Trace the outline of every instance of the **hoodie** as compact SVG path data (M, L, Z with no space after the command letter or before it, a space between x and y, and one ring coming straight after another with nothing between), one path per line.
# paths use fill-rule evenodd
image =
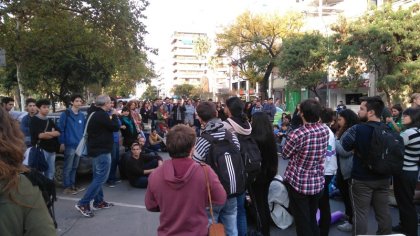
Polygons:
M61 114L58 124L61 132L59 138L60 144L64 144L67 147L72 148L76 148L83 136L86 121L83 113L79 111L76 115L70 107L66 111Z
M209 205L205 174L202 166L189 158L178 158L166 161L163 164L150 174L148 186L145 197L145 203L147 210L155 212L160 212L160 224L158 228L158 235L186 235L184 236L208 235L208 221L206 209ZM217 205L223 205L227 198L226 193L217 176L210 167L206 166L207 170L211 192L212 202Z
M249 122L245 120L245 121L242 120L238 118L232 117L223 122L224 126L224 128L235 134L237 133L243 135L250 135L252 131L252 128Z

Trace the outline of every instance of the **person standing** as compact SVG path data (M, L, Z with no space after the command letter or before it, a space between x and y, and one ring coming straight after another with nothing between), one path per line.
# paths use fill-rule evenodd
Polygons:
M416 108L407 108L402 114L402 122L406 130L400 134L403 139L405 147L403 170L401 174L397 176L393 176L394 184L394 192L398 207L400 223L392 228L393 231L405 234L409 236L417 236L418 228L418 218L413 200L413 195L414 197L418 176L418 165L420 158L420 107Z
M276 108L273 102L273 98L269 98L267 103L263 105L263 110L268 116L270 120L270 122L272 122L274 121L274 117L276 113Z
M5 97L3 98L2 98L1 102L4 109L9 113L11 112L14 106L14 102L15 102L13 98L9 97Z
M17 122L13 120L4 108L0 106L0 141L1 145L0 152L0 229L0 235L5 236L32 235L53 236L57 235L53 221L48 211L41 193L38 187L33 185L27 177L22 173L30 171L23 165L24 137L18 126Z
M25 137L25 144L27 148L31 147L31 139L30 126L31 120L36 114L37 113L36 100L32 98L28 98L26 101L26 109L28 113L28 114L23 117L21 122L20 124L20 128L23 133Z
M112 207L114 205L105 201L102 186L106 181L109 175L111 160L111 154L114 140L113 139L113 132L117 132L119 129L119 125L116 110L110 115L108 113L111 109L112 106L110 97L106 95L99 95L95 101L96 106L92 108L92 113L87 115L92 117L87 126L87 131L88 137L87 144L88 156L93 158L92 162L93 174L93 179L82 199L79 200L75 207L84 217L93 217L94 214L90 207L90 203L93 199L93 209L103 209Z
M59 130L52 119L47 118L49 111L50 102L46 99L41 99L36 102L36 105L39 111L31 120L30 131L31 129L31 137L32 147L38 144L43 150L45 158L48 164L48 170L43 173L48 178L52 180L54 179L55 171L55 165L56 153L59 149L59 142L58 138L60 134Z
M318 122L320 120L321 106L319 102L313 99L306 99L300 105L300 110L299 114L303 121L303 125L296 129L290 132L282 153L284 159L290 159L285 174L285 180L288 191L290 203L290 208L295 220L297 236L302 236L319 235L320 233L316 218L316 214L318 207L320 197L324 188L324 164L328 145L329 133L328 127Z
M169 123L173 125L182 124L184 123L186 108L181 100L177 100L179 101L172 107L171 113L172 115L172 119L169 119L168 121L168 125ZM172 127L170 124L169 127Z
M336 180L337 186L342 196L345 208L345 213L348 218L344 223L337 226L338 230L346 232L352 232L353 228L353 211L350 198L350 194L349 189L351 178L351 172L353 164L353 152L348 152L344 150L340 142L341 137L345 136L349 128L359 123L359 119L356 113L349 109L345 109L339 113L337 119L337 123L339 128L335 135L337 139L335 143L336 147L338 170L337 168Z
M60 130L61 132L59 140L61 145L60 150L64 150L63 182L64 194L72 194L74 195L81 191L82 191L86 188L77 187L75 183L76 179L76 172L80 161L80 157L75 154L76 149L79 143L83 136L85 124L85 115L81 112L79 110L83 103L82 96L76 94L71 96L71 107L66 110L60 115L59 124Z
M340 101L339 104L338 104L336 109L337 113L340 113L341 111L346 109L346 107L344 103L342 102L344 101Z
M374 125L381 125L381 115L384 109L384 103L380 97L367 97L362 98L358 114L361 121L367 123L362 123L351 127L346 134L341 139L342 148L346 151L354 151L352 173L351 171L350 195L354 213L353 220L353 235L367 235L368 217L371 204L375 212L375 216L378 222L378 228L377 233L382 235L391 234L391 219L388 205L389 189L389 184L390 176L372 172L364 162L368 157L371 146L372 135L374 130L369 124Z
M203 236L208 235L208 220L206 209L209 205L208 197L210 194L213 204L222 205L226 202L226 193L215 172L207 165L196 163L191 157L194 150L194 146L196 138L195 131L191 128L184 125L175 125L169 132L167 136L167 147L171 160L166 161L151 173L148 180L149 182L145 197L145 203L147 210L154 212L160 212L160 223L157 231L159 236L168 235L199 236Z
M113 143L111 155L111 163L110 170L107 182L107 186L111 188L115 187L115 184L121 182L121 179L117 178L116 174L117 168L119 162L120 154L120 134L119 130L115 132L113 132ZM111 117L113 113L114 114L119 114L114 107L115 107L116 103L116 99L111 97L111 108L108 112L108 113ZM130 112L136 112L136 116L140 119L140 123L138 124L141 124L141 118L138 112L134 109L135 110ZM118 116L119 115L117 115L118 127L120 128L121 126L121 122ZM138 125L139 130L141 131L140 125ZM137 104L136 101L135 104Z
M411 96L411 107L416 108L420 107L420 93L413 93Z
M274 178L278 171L278 166L277 147L276 147L274 134L272 130L272 126L267 115L261 112L253 115L252 120L252 129L251 136L256 142L261 153L262 160L261 163L261 171L257 176L255 182L251 186L252 191L254 191L255 201L260 216L262 228L262 232L264 236L270 236L270 223L271 219L270 210L268 202L268 195L270 183Z
M186 109L185 114L185 124L189 125L191 128L194 124L194 120L195 108L192 103L191 99L188 99L185 106Z
M221 119L217 118L217 114L216 105L212 102L201 102L196 108L199 120L203 128L200 138L198 137L194 148L193 159L198 162L207 162L209 157L209 152L212 144L207 139L203 137L203 133L211 135L214 139L223 140L229 131L225 129ZM237 199L233 196L228 196L226 203L224 205L213 207L215 220L224 224L227 235L231 236L238 235L237 222ZM235 134L231 134L231 138L230 142L234 144L238 151L240 150L240 144ZM229 176L232 180L236 178L236 173L229 172ZM239 192L238 195L243 193Z

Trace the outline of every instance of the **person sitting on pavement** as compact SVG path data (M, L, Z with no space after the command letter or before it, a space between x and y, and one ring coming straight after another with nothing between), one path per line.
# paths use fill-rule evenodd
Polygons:
M227 197L224 189L215 173L208 165L196 163L191 157L194 150L194 146L196 138L195 131L190 127L183 125L175 125L169 132L167 136L167 147L171 160L166 161L149 175L149 183L145 197L145 203L147 210L155 212L160 212L160 224L157 230L159 235L167 235L200 236L208 235L208 220L206 209L209 205L209 201L208 197L210 194L213 204L222 205L225 203Z
M163 138L159 135L155 129L153 129L149 136L149 142L150 144L149 149L156 151L163 151L165 148L165 144L163 142Z
M146 188L148 184L148 178L151 173L159 166L161 166L163 162L161 157L156 155L142 153L141 146L139 143L136 142L131 145L131 155L126 161L126 174L128 179L131 186L138 188Z

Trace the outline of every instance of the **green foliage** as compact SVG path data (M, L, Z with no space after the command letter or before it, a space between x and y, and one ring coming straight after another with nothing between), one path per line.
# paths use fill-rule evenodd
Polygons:
M67 95L74 92L83 92L87 86L98 84L102 87L110 87L107 91L116 95L124 95L132 92L136 82L147 81L153 74L153 67L146 55L146 51L155 51L145 46L143 38L146 33L145 26L141 21L144 17L143 12L149 3L145 0L136 1L128 0L97 0L87 1L75 0L61 1L57 0L47 1L30 0L26 1L14 1L0 0L0 48L6 48L8 67L21 64L22 84L27 94L34 94L62 99ZM7 73L5 79L13 82L13 73Z
M277 64L279 68L279 72L281 76L287 78L288 82L287 86L292 89L296 89L300 90L302 87L310 89L319 97L317 93L317 87L326 81L327 77L327 57L328 53L327 46L327 40L322 35L317 32L312 33L307 33L288 38L284 40L282 50L278 59Z
M361 78L360 75L367 72L374 73L377 77L377 84L378 90L385 93L389 104L391 104L391 98L395 96L418 91L419 85L419 63L418 61L420 49L420 19L419 10L420 4L417 4L406 10L403 9L393 10L390 6L367 13L356 21L350 24L346 22L342 21L333 28L337 33L334 37L336 43L335 52L335 56L331 58L337 70L337 74L340 79L347 80L357 80Z
M176 95L180 97L185 96L185 97L189 97L191 96L193 92L196 87L192 85L188 84L180 84L182 85L178 85L174 86L173 91L174 95Z
M250 12L246 12L237 17L236 21L231 25L224 28L224 32L217 35L218 51L218 55L227 55L232 57L232 64L238 65L241 71L241 76L254 82L261 82L261 94L266 96L267 82L272 70L281 50L283 40L298 33L303 24L301 15L292 13L282 16L276 14L272 15L254 15Z
M153 100L158 97L158 90L156 86L149 85L146 89L141 98L143 100Z
M194 49L193 49L196 54L200 57L205 57L209 52L211 47L211 43L208 37L206 36L200 36L194 43Z

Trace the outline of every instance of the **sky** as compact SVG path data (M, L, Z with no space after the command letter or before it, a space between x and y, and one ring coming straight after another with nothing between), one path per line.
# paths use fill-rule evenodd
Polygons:
M144 14L148 17L145 21L149 34L145 38L147 46L159 49L159 56L150 56L151 60L155 63L155 70L159 73L160 68L165 67L170 57L170 38L174 31L188 31L208 33L211 38L217 30L234 22L235 18L247 9L253 11L262 11L264 12L272 10L274 5L285 4L291 0L149 0L150 4Z

